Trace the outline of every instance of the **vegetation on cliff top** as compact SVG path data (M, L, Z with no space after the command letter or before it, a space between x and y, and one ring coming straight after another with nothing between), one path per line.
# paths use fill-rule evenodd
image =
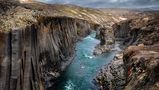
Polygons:
M25 27L25 26L29 25L38 21L37 18L44 16L47 17L47 16L54 17L60 17L66 16L68 17L82 19L93 23L102 24L106 22L113 22L120 21L121 19L117 13L114 13L115 10L103 10L97 9L85 8L77 6L71 5L65 5L53 4L53 5L36 2L30 3L21 3L12 1L0 1L0 6L1 4L0 11L0 31L2 32L6 31L10 31L10 29L17 28ZM120 10L124 13L129 13L128 10ZM120 16L122 16L121 13ZM115 15L112 15L113 14Z

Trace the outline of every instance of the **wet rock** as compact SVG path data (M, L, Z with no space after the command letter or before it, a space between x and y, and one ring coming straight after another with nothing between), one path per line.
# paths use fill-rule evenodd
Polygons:
M111 49L106 45L101 45L103 46L98 45L98 47L97 45L93 53L95 55L99 55L103 53L109 52Z

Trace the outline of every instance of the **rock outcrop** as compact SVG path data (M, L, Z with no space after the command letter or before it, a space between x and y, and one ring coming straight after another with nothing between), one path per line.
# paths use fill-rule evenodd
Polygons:
M125 83L126 85L126 80L123 62L123 53L121 52L119 53L118 53L110 63L104 66L103 67L100 71L97 76L94 80L95 84L97 84L98 85L100 90L123 90L124 88Z
M98 37L96 38L100 40L100 44L96 46L95 50L94 51L94 55L99 55L103 53L108 52L112 49L115 42L114 43L114 39L112 29L105 28L103 27L102 29L102 27L98 30L100 31L97 31L96 37Z

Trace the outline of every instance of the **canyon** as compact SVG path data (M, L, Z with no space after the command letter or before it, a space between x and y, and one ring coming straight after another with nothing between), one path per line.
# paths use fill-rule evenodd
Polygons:
M158 71L159 67L158 56L159 49L158 45L159 39L159 15L158 11L148 11L125 9L96 9L83 7L72 5L48 4L37 2L32 2L29 0L29 3L22 3L16 0L12 0L8 1L1 0L0 3L0 60L0 90L45 90L55 85L57 80L61 77L66 69L72 62L75 56L75 51L76 43L81 41L85 37L89 35L92 31L96 31L96 38L100 40L100 42L95 48L92 54L98 55L109 52L114 50L115 44L118 40L120 43L121 51L118 51L113 60L108 64L104 65L94 78L94 83L102 90L159 90L159 84Z
M158 16L158 12L143 12L146 14L139 17L132 19L124 21L122 21L113 25L114 35L116 39L117 40L122 41L122 44L124 47L123 51L119 52L114 58L111 63L108 64L103 67L99 72L96 78L95 79L96 83L99 85L101 90L157 90L159 89L158 84L158 65L159 67L158 60L158 34L159 36L158 29Z

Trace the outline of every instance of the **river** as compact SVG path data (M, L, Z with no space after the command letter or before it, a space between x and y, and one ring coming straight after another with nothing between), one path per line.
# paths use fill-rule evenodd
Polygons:
M96 45L100 43L100 41L96 39L95 38L95 33L92 33L86 37L81 41L78 42L76 46L76 55L74 59L67 69L62 73L60 79L59 77L58 84L54 86L56 87L53 89L48 89L51 90L97 90L97 88L93 83L92 81L96 74L99 69L104 65L110 62L113 58L116 53L116 51L111 51L111 52L96 56L93 55L93 51Z

